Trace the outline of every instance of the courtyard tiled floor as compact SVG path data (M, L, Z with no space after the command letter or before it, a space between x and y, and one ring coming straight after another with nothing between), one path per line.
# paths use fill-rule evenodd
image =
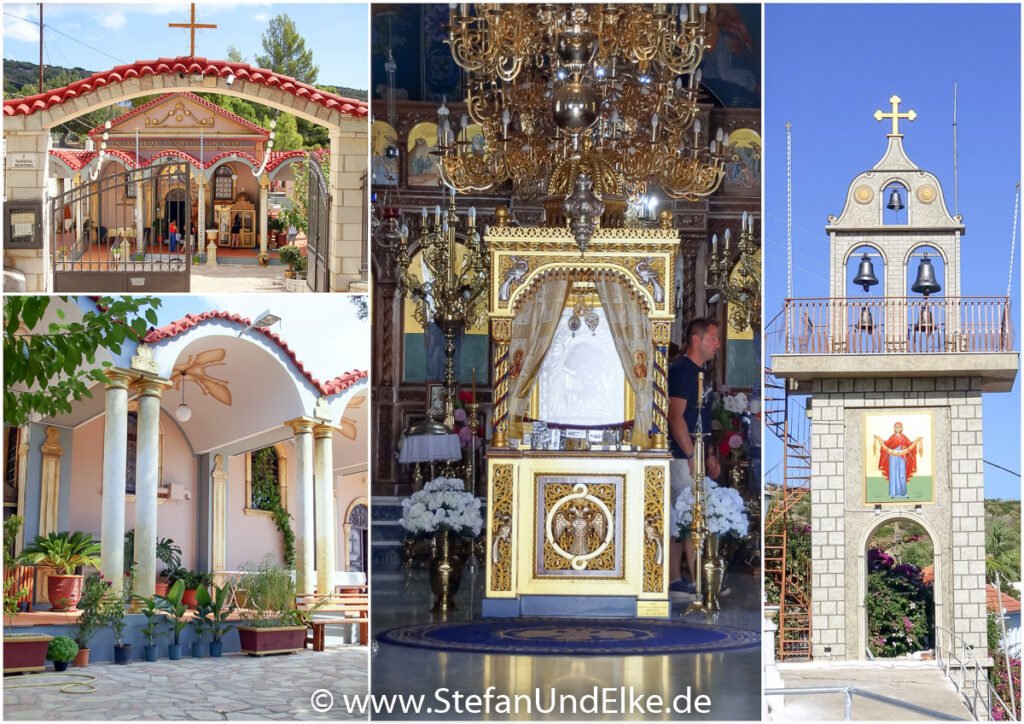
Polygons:
M57 687L9 688L32 680L24 675L5 676L3 720L159 720L366 719L366 714L348 714L343 705L343 697L367 694L368 647L329 647L323 652L306 651L284 656L251 657L241 654L228 654L219 659L183 657L180 661L134 662L125 666L103 663L79 669L71 668L68 672L87 673L96 677L97 692L85 694L62 694ZM335 705L323 714L314 710L311 698L320 689L331 693ZM322 709L331 700L321 692L316 701ZM59 681L55 677L38 678L39 683Z

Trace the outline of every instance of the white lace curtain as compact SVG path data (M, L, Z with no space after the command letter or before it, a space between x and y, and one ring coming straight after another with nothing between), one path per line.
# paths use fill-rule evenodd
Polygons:
M628 286L623 281L599 275L595 282L616 349L626 377L635 394L633 444L641 448L648 447L649 435L653 422L653 371L652 367L653 347L653 326L639 301Z

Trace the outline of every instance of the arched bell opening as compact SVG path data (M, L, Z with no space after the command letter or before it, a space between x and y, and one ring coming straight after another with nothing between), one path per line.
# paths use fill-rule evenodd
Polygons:
M946 267L945 260L939 249L930 245L921 245L912 249L905 261L905 295L907 299L906 321L908 326L908 338L911 350L916 351L942 350L946 327L946 307L942 300L944 296Z
M886 260L880 249L870 244L863 244L852 249L847 258L845 269L846 287L846 297L850 300L850 307L847 312L848 339L850 345L857 349L869 350L877 348L876 340L883 338L886 319Z
M882 225L905 225L909 223L909 211L908 207L910 196L908 189L905 185L899 182L892 182L885 186L879 200L882 204Z

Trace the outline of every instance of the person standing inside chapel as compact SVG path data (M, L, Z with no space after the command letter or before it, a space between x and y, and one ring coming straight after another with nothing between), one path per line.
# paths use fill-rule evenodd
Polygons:
M687 325L685 333L685 353L670 364L667 377L669 401L668 415L670 450L673 458L670 464L670 509L686 486L694 486L694 442L693 433L697 426L698 394L698 375L714 357L720 347L719 328L715 323L705 318L696 318ZM694 593L695 553L691 538L687 537L682 542L682 551L690 580L677 579L670 584L670 593ZM712 387L712 380L705 374L703 390L705 397L701 417L703 431L708 435L711 431L711 407L708 395ZM707 477L718 478L720 467L713 445L705 444L705 469Z
M172 219L169 225L169 237L170 251L173 252L177 251L178 231L176 221Z

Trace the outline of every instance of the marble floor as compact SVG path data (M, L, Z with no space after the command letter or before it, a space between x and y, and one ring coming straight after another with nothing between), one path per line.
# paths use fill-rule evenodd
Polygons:
M92 664L83 668L69 668L68 673L93 676L94 693L62 693L59 686L38 686L47 683L81 680L48 671L46 676L14 675L4 677L3 720L75 720L98 721L137 720L258 720L366 719L366 713L346 711L345 697L364 696L367 692L367 646L327 647L324 652L304 651L288 655L256 657L231 653L218 659L185 657L178 661L136 662L122 666L110 663Z
M442 652L373 642L371 657L371 684L374 694L425 694L424 707L434 704L433 712L403 713L400 708L373 716L377 719L479 720L484 719L571 720L760 720L760 647L707 654L614 657L514 656ZM431 597L426 571L422 570L373 578L372 635L393 627L439 620L430 610ZM494 703L490 714L455 713L454 693L483 695L491 686L495 695L529 695L540 689L542 709L549 709L550 692L577 697L578 711L526 712L522 703L519 713L498 711ZM759 579L755 576L729 572L726 579L732 593L723 599L719 624L755 631L761 630ZM483 569L464 573L462 587L456 597L460 610L449 614L449 621L479 617L484 581ZM665 702L690 692L691 713L666 712L662 706L655 712L630 707L628 688L636 695L660 695ZM626 702L617 693L614 712L595 712L584 696L604 687L627 687ZM710 697L710 710L704 715L691 710L698 694ZM673 614L679 617L686 603L674 607ZM686 700L677 699L677 708L685 709ZM448 688L438 699L435 690Z

